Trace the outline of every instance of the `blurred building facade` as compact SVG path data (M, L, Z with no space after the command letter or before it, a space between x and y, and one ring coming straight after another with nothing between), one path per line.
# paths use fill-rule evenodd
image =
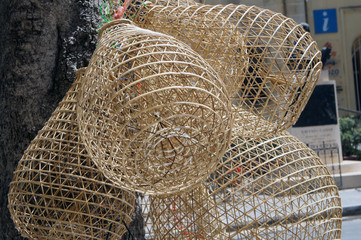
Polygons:
M308 22L311 27L311 33L313 37L318 43L319 48L325 52L325 61L324 70L328 70L329 78L335 80L337 85L338 106L343 108L361 111L361 57L360 53L361 41L361 30L360 26L361 20L361 0L307 0L307 10Z

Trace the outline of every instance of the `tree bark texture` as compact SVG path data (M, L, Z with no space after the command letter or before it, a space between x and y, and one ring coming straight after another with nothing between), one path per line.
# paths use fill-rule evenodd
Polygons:
M13 173L24 151L42 127L67 91L74 80L76 70L82 67L86 67L96 46L97 32L97 25L101 22L99 7L102 1L96 0L0 0L0 7L0 211L2 216L0 220L0 240L8 240L23 239L14 227L7 205L7 196ZM141 220L135 220L131 227L132 231L142 233L135 227ZM138 209L135 219L140 217ZM136 239L144 238L140 235Z

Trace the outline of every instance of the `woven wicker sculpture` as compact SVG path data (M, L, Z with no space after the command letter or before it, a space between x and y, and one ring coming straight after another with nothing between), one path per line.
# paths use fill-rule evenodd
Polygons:
M128 8L132 9L129 11L134 12L134 10L138 10L140 6L138 5L145 5L149 3L151 3L155 5L168 6L185 6L196 5L197 3L193 0L153 0L149 1L137 0L110 0L111 5L116 9L120 7L124 7L124 2L127 6L126 7L126 12Z
M106 24L99 33L99 44L92 58L87 71L82 93L79 100L79 122L83 139L92 158L109 179L125 188L153 194L169 194L183 191L203 181L215 169L218 157L223 155L230 138L231 127L230 102L223 83L207 63L187 46L171 37L136 27L124 19Z
M310 35L299 25L295 21L280 14L253 6L251 7L240 5L214 6L201 4L188 6L170 6L166 7L153 4L139 4L140 0L132 0L125 17L131 18L140 26L148 29L168 34L188 44L204 58L220 75L225 82L230 93L237 119L236 123L242 131L241 135L247 137L256 137L286 129L293 125L299 116L310 96L318 79L321 68L320 53Z
M142 205L143 211L143 215L145 219L145 225L146 239L219 239L219 234L221 226L217 216L215 201L209 197L203 185L189 192L168 197L147 196L145 197Z
M49 120L30 145L23 156L14 174L13 180L10 185L9 200L9 209L16 226L22 235L30 239L120 239L126 230L125 225L130 223L134 207L134 193L119 189L106 179L90 159L83 145L80 141L76 117L76 105L79 85L81 84L81 76L83 70L78 72L77 79Z
M226 153L217 170L205 184L210 194L209 198L215 199L220 221L223 225L222 236L216 239L335 239L340 239L342 210L337 188L331 175L314 152L295 138L285 132L268 138L247 140L234 136L230 149Z
M193 0L153 0L149 2L151 2L156 5L171 6L183 6L196 5L197 3Z

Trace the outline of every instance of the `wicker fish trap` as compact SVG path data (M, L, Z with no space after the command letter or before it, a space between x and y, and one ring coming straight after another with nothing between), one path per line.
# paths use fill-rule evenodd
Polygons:
M342 210L338 190L331 175L314 152L298 140L287 133L285 132L270 137L248 140L235 136L233 137L231 146L224 156L216 170L205 184L210 194L210 199L215 199L218 212L219 219L223 226L222 231L223 236L217 239L336 239L340 239L341 230Z
M99 33L99 44L88 67L79 103L78 118L82 136L89 152L95 162L108 178L125 188L151 194L169 194L184 191L202 181L215 169L219 156L223 154L230 138L230 131L232 120L229 98L222 82L208 64L197 54L184 44L173 38L162 34L139 28L125 20L118 20L105 25Z
M75 82L44 127L26 150L15 171L8 196L10 212L16 227L23 236L32 239L119 239L126 231L125 225L130 223L134 207L134 192L122 190L106 179L90 159L83 144L80 142L77 121L76 109L78 90L81 83L81 76L85 70L81 70L78 74Z
M193 0L153 0L149 2L151 2L156 5L169 6L183 6L196 5L197 3Z
M131 12L133 12L141 7L140 5L146 5L149 3L151 3L155 5L168 6L186 6L199 4L192 0L153 0L149 1L137 0L126 0L128 1L122 0L112 0L110 1L109 1L114 9L118 9L120 7L124 7L127 9L124 11L130 11L128 10L129 8ZM125 3L128 6L124 6Z
M295 123L308 100L318 80L321 68L320 53L315 42L303 28L293 20L275 12L253 6L238 5L214 6L201 4L186 6L160 6L153 3L139 4L139 1L132 1L125 15L130 18L141 27L171 35L185 42L209 62L212 67L216 70L224 81L229 92L238 121L235 122L243 132L242 137L257 137L287 129Z
M204 186L202 186L194 189L194 190L184 193L166 197L152 196L145 196L142 205L145 222L145 239L219 239L219 233L221 228L221 224L218 220L215 202L213 199L208 197L208 194Z

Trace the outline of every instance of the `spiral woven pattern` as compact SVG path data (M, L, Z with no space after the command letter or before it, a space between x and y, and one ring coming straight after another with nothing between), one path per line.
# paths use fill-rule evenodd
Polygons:
M233 137L231 146L224 156L216 171L209 178L205 185L210 194L209 198L215 200L219 219L222 225L222 236L216 239L340 239L342 218L342 209L338 190L331 175L314 152L305 145L287 133L283 132L269 137L250 140L243 139L237 136Z
M199 4L192 0L152 0L149 2L151 2L156 5L171 6L186 6Z
M119 239L126 231L124 223L129 225L133 213L135 197L133 192L122 190L106 179L90 159L79 137L76 110L78 92L84 70L77 73L77 78L73 85L46 124L26 150L15 171L8 196L10 213L15 224L22 236L32 239L107 239Z
M230 139L230 130L232 123L230 101L224 85L215 72L203 59L186 45L175 39L166 35L139 28L124 20L110 22L102 28L99 34L99 44L92 58L86 73L86 78L79 101L78 118L82 136L89 152L96 164L110 180L125 188L151 194L169 194L184 191L205 180L216 167L218 157L222 156Z
M243 137L259 137L287 129L295 123L306 104L317 82L321 69L320 53L315 42L309 33L305 32L301 25L279 13L253 6L237 5L216 6L199 4L187 6L161 6L153 4L136 4L137 1L132 1L126 16L130 18L141 27L171 35L189 45L205 59L217 72L224 81L229 91L233 106L233 111L236 115L236 123Z

